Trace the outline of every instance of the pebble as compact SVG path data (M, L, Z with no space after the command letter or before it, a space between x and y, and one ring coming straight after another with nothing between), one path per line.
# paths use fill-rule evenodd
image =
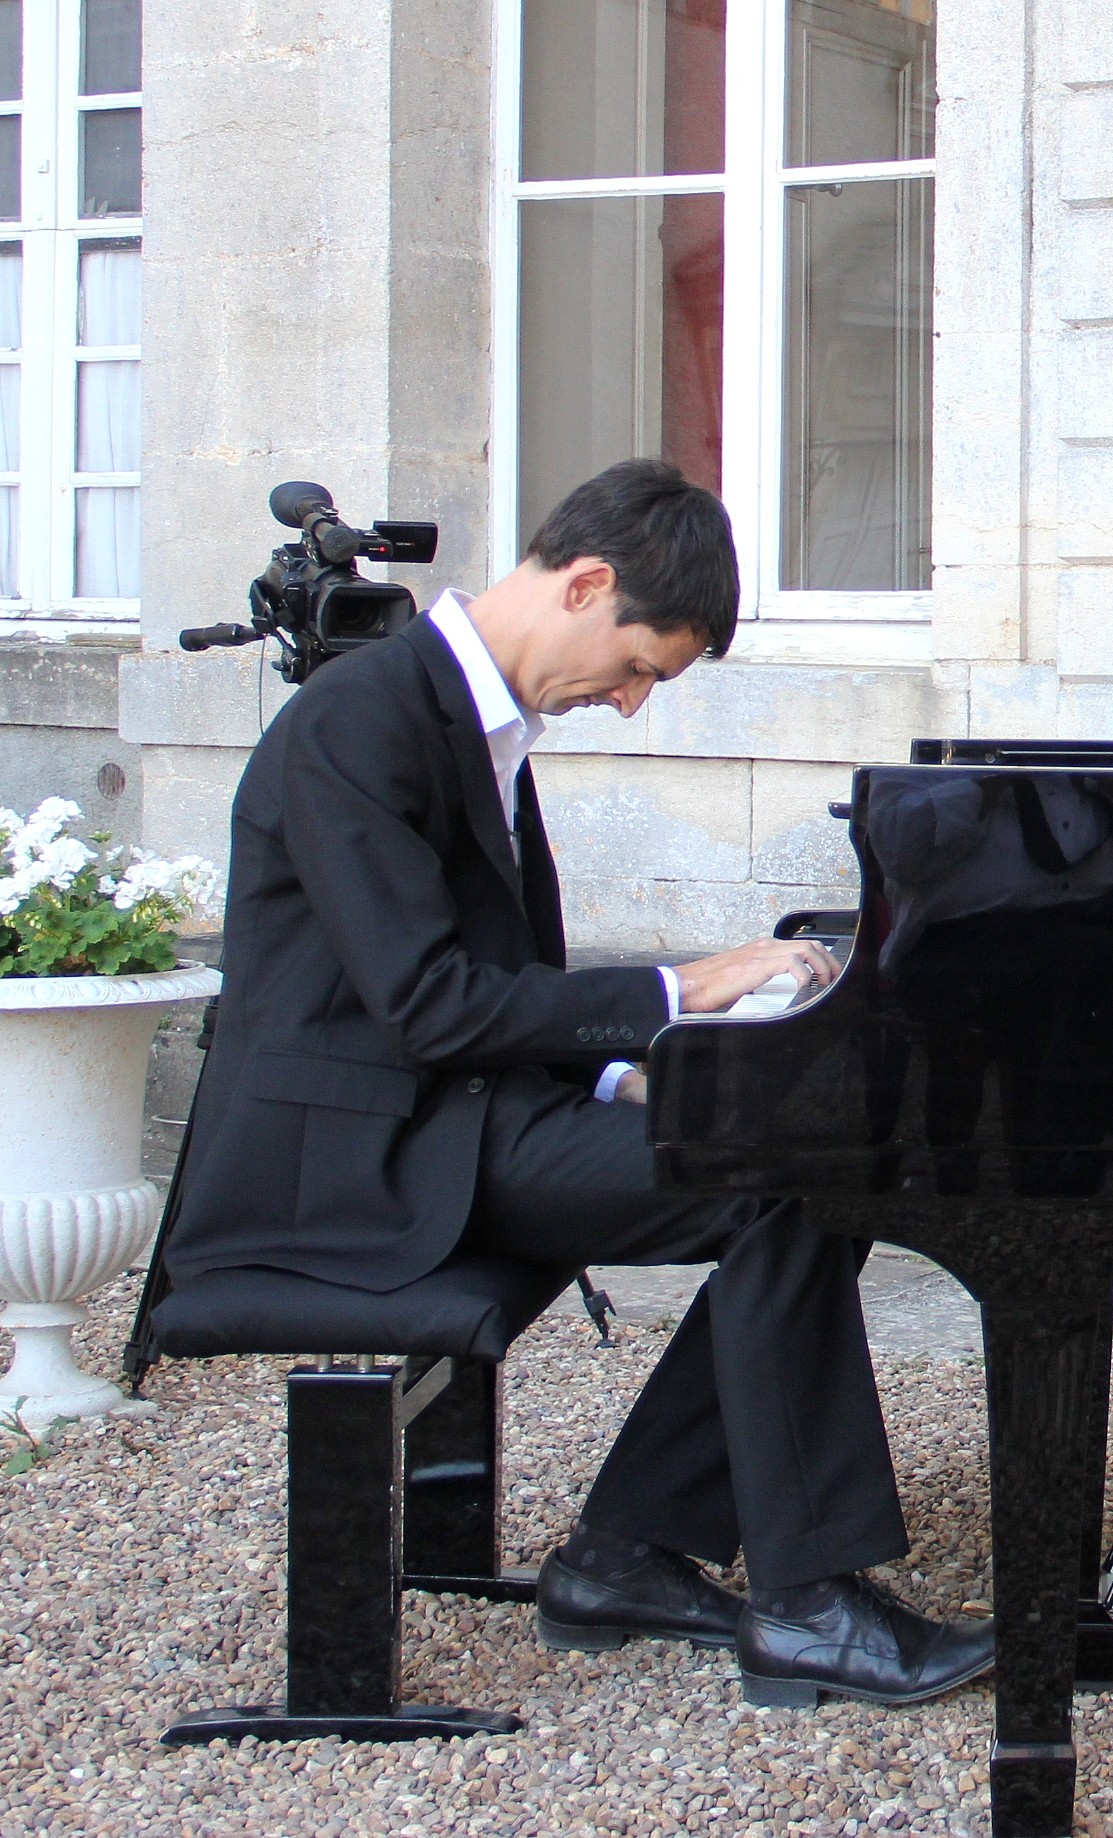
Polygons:
M551 1653L538 1646L527 1606L484 1607L457 1595L405 1597L404 1696L515 1709L527 1725L517 1737L361 1745L334 1739L163 1750L157 1733L177 1713L209 1703L280 1701L284 1663L284 1373L287 1362L262 1358L159 1365L146 1381L156 1418L72 1424L47 1463L0 1484L0 1834L7 1838L48 1831L62 1838L514 1838L681 1838L866 1838L869 1833L987 1838L992 1691L984 1684L902 1711L829 1700L815 1714L755 1708L742 1702L733 1657L652 1640L598 1655ZM535 1564L565 1532L622 1416L669 1337L665 1323L625 1326L611 1351L598 1347L592 1327L566 1315L546 1317L516 1343L506 1364L504 1556L508 1564ZM877 1368L913 1548L906 1562L886 1567L880 1580L936 1616L985 1609L990 1600L984 1390L979 1363L881 1356ZM1079 1699L1077 1835L1113 1830L1113 1696ZM83 1364L112 1376L130 1325L138 1284L126 1277L99 1294L79 1338Z

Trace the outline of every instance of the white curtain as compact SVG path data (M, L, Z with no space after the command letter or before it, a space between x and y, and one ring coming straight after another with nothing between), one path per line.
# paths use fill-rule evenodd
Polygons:
M77 472L132 472L140 470L140 366L138 360L105 358L78 362ZM76 506L77 594L82 597L137 597L139 592L139 492L135 487L103 487L79 488ZM81 346L109 347L138 344L141 336L140 252L137 248L85 250L81 255L79 337Z
M20 247L0 248L0 352L19 351L21 346L21 299L22 257ZM18 472L20 461L19 427L20 405L20 364L0 362L0 472ZM18 593L19 495L17 486L2 486L0 490L0 597L15 597Z

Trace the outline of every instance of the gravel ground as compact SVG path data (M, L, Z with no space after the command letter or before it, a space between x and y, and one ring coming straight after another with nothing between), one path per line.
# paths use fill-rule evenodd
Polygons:
M599 1656L549 1654L537 1645L528 1608L411 1596L406 1605L406 1695L519 1709L528 1727L514 1738L367 1746L334 1741L161 1750L156 1734L174 1713L206 1704L281 1697L283 1601L283 1361L257 1359L161 1366L147 1383L158 1417L70 1426L54 1456L27 1474L0 1481L5 1519L0 1548L0 1838L45 1831L111 1838L282 1838L444 1834L720 1834L748 1838L900 1831L986 1838L992 1692L982 1685L905 1713L829 1701L816 1713L753 1710L740 1700L733 1659L651 1641ZM507 1365L506 1561L534 1563L565 1529L623 1411L668 1335L667 1323L626 1325L613 1351L599 1350L587 1325L561 1314L545 1319L517 1344ZM987 1601L988 1569L984 1407L978 1363L880 1356L879 1372L914 1548L909 1562L884 1577L921 1606L944 1615ZM1078 1699L1079 1834L1113 1829L1113 1696ZM100 1295L84 1339L85 1363L111 1373L130 1320L136 1280L124 1279Z

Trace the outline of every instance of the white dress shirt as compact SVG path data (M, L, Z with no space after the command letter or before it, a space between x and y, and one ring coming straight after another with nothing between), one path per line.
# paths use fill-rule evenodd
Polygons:
M522 711L465 609L473 597L453 588L442 593L429 611L430 621L436 625L456 659L465 678L487 741L507 823L517 856L517 775L527 753L546 726L539 715ZM628 1061L613 1061L604 1068L595 1089L594 1097L606 1103L614 1099L617 1084L626 1072L634 1069ZM659 967L671 1020L679 1014L679 984L674 970L668 966Z

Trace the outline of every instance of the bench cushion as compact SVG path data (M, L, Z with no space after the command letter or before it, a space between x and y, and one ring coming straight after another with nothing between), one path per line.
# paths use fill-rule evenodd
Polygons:
M226 1354L422 1354L501 1360L510 1344L574 1278L574 1270L493 1257L457 1255L420 1280L385 1293L328 1283L293 1273L259 1267L235 1268L207 1273L177 1288L153 1310L152 1322L160 1349L171 1357L208 1357Z

